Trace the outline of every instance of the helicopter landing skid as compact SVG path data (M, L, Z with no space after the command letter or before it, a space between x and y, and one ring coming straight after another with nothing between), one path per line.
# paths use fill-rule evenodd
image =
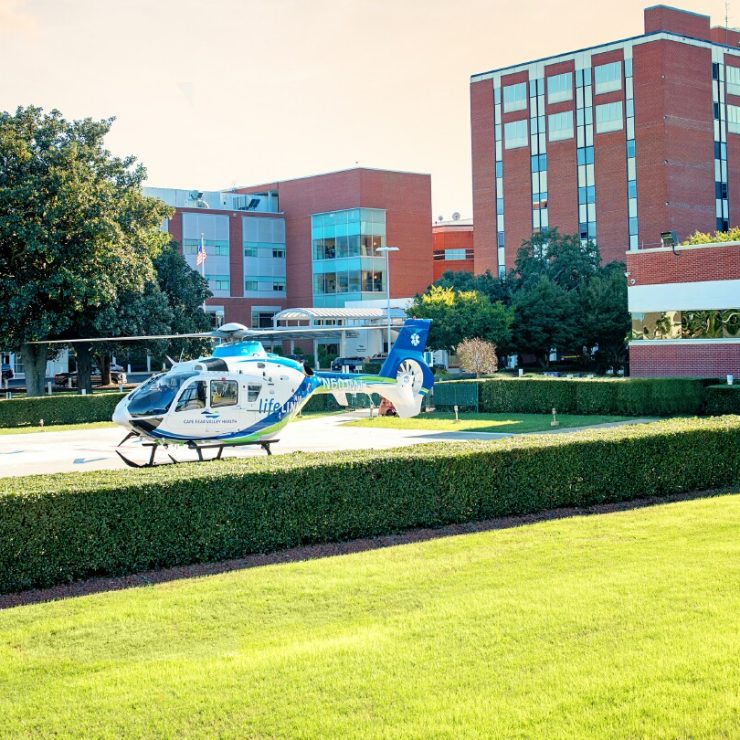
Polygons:
M270 445L280 440L274 439L267 441L244 442L237 445L225 445L221 444L205 445L197 445L193 443L187 444L188 448L196 450L198 457L197 462L205 462L223 459L222 454L225 447L244 446L252 446L256 445L262 447L266 452L268 456L272 456ZM144 443L143 447L150 447L151 451L149 461L145 463L137 463L123 455L118 449L114 450L127 466L134 468L146 468L183 462L174 458L168 451L167 456L171 459L171 463L154 463L157 448L163 446L157 443ZM203 449L217 449L215 457L207 459L203 456Z

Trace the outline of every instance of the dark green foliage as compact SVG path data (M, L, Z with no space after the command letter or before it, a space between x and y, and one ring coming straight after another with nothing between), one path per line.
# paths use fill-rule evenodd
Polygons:
M43 397L23 398L0 401L0 428L10 428L28 426L38 426L42 418L45 426L99 422L111 420L114 408L118 402L126 394L116 393L97 393L89 396L82 396L78 394L65 394Z
M121 291L140 292L154 274L151 261L169 239L158 228L171 211L163 202L143 196L141 186L147 172L131 158L114 158L103 143L114 119L66 121L56 109L47 114L37 107L18 108L15 115L0 111L0 310L0 342L4 349L21 349L29 395L42 393L47 347L26 343L36 340L84 336L99 309L116 300ZM81 346L78 359L81 387L89 387L89 351Z
M531 413L550 413L553 407L562 413L639 416L651 417L655 416L694 415L703 413L706 402L706 387L711 384L712 380L672 378L626 379L575 379L553 378L509 378L502 377L481 381L461 381L465 383L480 382L479 407L481 412L494 413L508 412Z
M512 332L515 346L520 353L532 353L544 367L549 365L549 355L552 348L556 348L562 352L572 352L580 349L577 315L578 305L576 292L564 289L544 275L535 281L525 283L514 295L512 306L514 313Z
M266 457L135 470L7 478L0 481L0 593L46 586L96 575L123 574L153 568L224 559L305 544L375 536L412 528L530 513L563 506L581 506L730 485L740 481L740 417L705 420L678 420L607 430L454 445L429 445L391 450Z
M736 385L714 385L707 387L706 392L707 399L706 406L706 414L714 416L729 414L735 414L740 415L740 386Z

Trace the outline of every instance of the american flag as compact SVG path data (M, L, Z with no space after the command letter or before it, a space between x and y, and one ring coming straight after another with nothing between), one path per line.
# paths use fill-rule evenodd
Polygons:
M207 257L207 254L205 250L205 246L203 241L201 241L198 247L197 255L196 260L196 265L201 266L205 261Z

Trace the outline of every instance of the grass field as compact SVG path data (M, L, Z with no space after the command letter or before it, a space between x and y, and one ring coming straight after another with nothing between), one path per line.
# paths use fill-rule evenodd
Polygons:
M489 413L460 413L460 420L456 423L454 413L442 412L433 412L406 419L394 417L379 417L348 422L348 426L373 427L401 429L471 432L524 433L548 431L554 429L551 425L552 416L539 414ZM620 421L634 421L634 417L558 414L559 428L573 428Z
M740 494L627 512L562 520L327 559L267 567L144 588L0 611L0 735L307 737L643 737L737 737L740 727Z

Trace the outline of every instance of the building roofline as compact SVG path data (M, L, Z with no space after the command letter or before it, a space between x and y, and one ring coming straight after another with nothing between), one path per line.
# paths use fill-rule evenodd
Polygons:
M286 178L272 181L268 184L260 183L252 185L248 184L236 185L219 192L233 192L240 189L258 187L276 186L285 183L311 179L318 177L341 174L357 171L362 171L379 172L404 175L411 175L431 178L431 173L417 172L360 166L356 166L343 169L317 173L291 178Z
M473 74L470 78L471 83L488 79L493 75L523 68L536 64L542 64L554 60L559 60L563 58L608 47L618 46L641 39L648 39L662 35L668 35L679 39L683 39L701 43L711 47L719 47L731 50L738 51L735 47L722 43L694 37L685 34L681 34L668 30L659 30L652 32L606 42L592 46L585 47L532 60L517 63L500 68L496 68L483 72Z
M704 14L660 3L655 5L649 6L644 8L644 12L651 10L664 9L709 20L711 20L711 16Z
M629 250L625 253L630 256L648 253L663 253L687 251L706 248L725 247L740 247L740 241L727 241L725 242L710 242L698 244L687 244L671 246Z

